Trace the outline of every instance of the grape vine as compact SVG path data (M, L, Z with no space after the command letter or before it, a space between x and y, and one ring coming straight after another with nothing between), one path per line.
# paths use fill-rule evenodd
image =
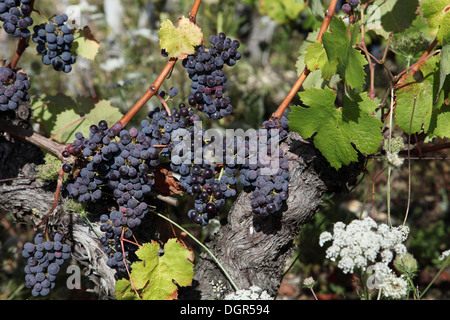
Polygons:
M198 228L211 226L212 222L226 217L226 207L235 201L241 191L249 194L247 208L257 220L281 218L290 197L291 165L281 144L292 131L298 132L306 142L319 150L329 165L336 170L363 157L378 152L386 118L392 120L394 109L384 112L385 101L391 92L397 123L405 132L409 123L409 135L420 132L441 137L449 136L444 125L448 112L440 106L446 104L447 74L437 72L439 50L432 51L436 45L446 43L441 36L441 25L437 24L436 38L417 62L394 77L389 71L389 90L381 103L377 104L373 85L374 63L385 64L367 49L364 37L364 14L373 1L346 0L342 3L340 17L335 17L337 0L331 1L321 24L298 63L299 77L274 113L257 128L241 134L235 131L230 135L201 125L204 119L218 127L233 114L236 103L228 94L232 85L228 72L238 69L244 52L240 42L222 32L206 36L195 21L201 0L196 0L187 18L180 18L176 27L170 22L160 24L166 36L161 43L161 56L168 61L155 81L122 118L110 120L106 111L100 116L69 108L61 112L68 118L82 114L78 120L72 119L63 129L53 130L50 139L33 132L16 131L13 124L3 124L22 104L31 109L30 89L33 79L17 64L27 47L33 45L42 65L51 66L58 76L65 77L78 67L78 56L99 46L87 27L81 29L73 28L69 15L62 13L47 17L41 12L34 10L34 0L0 0L0 20L6 33L19 40L14 58L0 64L0 130L33 142L54 154L62 161L53 204L35 227L37 233L33 241L25 243L21 254L26 260L25 285L35 297L49 295L62 265L71 257L72 239L57 228L49 228L48 222L63 196L83 208L102 207L101 212L84 217L97 234L107 265L114 270L120 292L126 297L131 292L139 298L145 295L145 285L134 283L131 274L146 267L145 255L159 247L158 258L164 255L164 246L160 243L140 244L138 240L145 223L154 219L171 204L163 198L182 194L188 204L184 213ZM411 103L410 89L413 94L440 87L427 106L426 120L415 119L404 106ZM174 70L179 59L190 91L182 97L180 87L172 86L160 91L163 83ZM66 144L52 141L54 137L76 123L81 126ZM158 98L145 117L128 125L151 97ZM334 75L345 87L345 95L339 95L329 84ZM314 80L320 82L300 92L306 78L317 70ZM304 105L292 106L288 117L286 110L297 94ZM424 81L415 83L412 75L420 70L424 76ZM180 257L188 252L171 243L168 247L183 251ZM39 15L39 24L34 24L31 13ZM169 191L161 192L161 184L169 184ZM176 287L165 296L176 297ZM364 66L368 63L370 75L366 77ZM406 79L415 85L407 89ZM425 110L420 100L419 113ZM95 91L95 86L87 85L89 90ZM180 280L190 284L191 278ZM426 9L425 18L432 16ZM367 85L369 94L363 94ZM214 262L220 265L219 260L213 257ZM234 289L236 285L229 279Z

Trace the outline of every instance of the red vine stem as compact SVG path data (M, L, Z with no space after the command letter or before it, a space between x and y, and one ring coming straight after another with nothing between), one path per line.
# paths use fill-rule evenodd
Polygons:
M191 22L196 23L196 18L199 7L201 3L201 0L195 0L194 4L189 14L189 18Z
M174 66L178 58L171 58L165 66L153 84L135 104L117 123L121 124L123 128L124 127L151 97L158 92L158 90Z
M302 72L297 80L291 89L277 109L272 115L272 119L276 119L281 117L288 106L299 90L311 71L306 66ZM321 26L318 34L317 41L322 42L322 36L327 29L334 15L337 2L337 0L331 0L328 9L326 10L325 17Z
M61 166L57 181L57 186L54 199L52 206L48 212L40 222L36 225L34 227L35 230L47 221L52 213L58 205L61 188L63 182L64 172ZM48 223L47 225L46 223L45 230L46 235L47 233Z
M128 274L129 275L130 283L132 287L139 299L141 299L141 298L135 286L129 270L128 266L126 262L125 256L125 248L124 250L123 240L125 240L124 236L125 228L123 228L122 231L121 238L120 238L122 250L123 260L124 263Z

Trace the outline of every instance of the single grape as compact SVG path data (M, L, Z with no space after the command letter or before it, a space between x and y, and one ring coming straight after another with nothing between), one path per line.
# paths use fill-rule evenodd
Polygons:
M343 12L347 14L351 12L352 10L352 8L350 4L346 3L344 4L343 4L342 8L341 8Z

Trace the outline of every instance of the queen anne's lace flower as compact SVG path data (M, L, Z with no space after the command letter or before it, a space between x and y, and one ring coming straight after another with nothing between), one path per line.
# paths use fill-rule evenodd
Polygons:
M308 288L312 288L315 285L316 281L312 278L314 277L307 277L309 278L305 278L303 282L303 285Z
M403 255L406 253L406 247L401 243L406 240L409 233L409 228L404 226L392 228L385 224L378 225L372 218L368 217L362 220L354 220L346 226L343 222L336 222L333 228L333 235L329 232L325 232L320 235L319 243L322 247L327 241L332 241L331 245L326 251L326 257L332 261L338 261L338 267L345 273L353 273L353 269L357 267L365 270L370 263L375 263L379 258L386 266L392 261L394 254Z
M263 291L260 287L256 286L252 286L248 289L239 290L237 291L229 294L225 296L224 300L269 300L273 299L265 290Z
M447 250L443 252L442 253L439 259L440 260L442 261L446 259L446 256L447 258L450 254L450 250Z
M380 255L381 255L382 261L382 262L387 263L389 263L393 258L393 254L391 250L386 249L382 251Z
M383 282L381 285L383 295L386 297L394 299L399 299L405 296L407 296L406 295L408 291L408 287L406 279L402 276L398 277L393 273L391 272L385 277Z

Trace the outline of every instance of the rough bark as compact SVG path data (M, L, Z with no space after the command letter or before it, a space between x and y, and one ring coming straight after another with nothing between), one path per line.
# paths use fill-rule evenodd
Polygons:
M318 209L321 203L321 197L325 192L345 191L361 171L361 162L337 171L331 168L313 145L305 141L297 133L291 133L282 146L289 160L291 177L289 192L290 196L282 212L266 218L255 216L249 206L250 193L245 191L241 192L228 215L228 222L210 240L207 244L241 290L256 285L264 289L274 297L277 292L286 261L294 249L293 242L304 224L308 222ZM11 178L21 178L14 180L0 183L0 211L11 214L17 222L22 222L36 224L50 208L54 199L55 183L46 183L36 180L36 166L43 161L43 154L37 147L27 142L19 141L12 142L0 136L0 179ZM49 228L53 231L63 232L72 244L74 259L84 267L84 272L95 284L95 289L101 299L110 299L114 297L115 272L106 266L106 256L102 251L97 236L85 222L77 220L77 215L63 213L59 205L49 220ZM206 253L202 253L196 266L193 286L181 292L179 297L183 299L214 299L210 282L221 280L232 290L231 286L213 260ZM154 223L149 221L150 226L153 230L151 237L157 237Z

